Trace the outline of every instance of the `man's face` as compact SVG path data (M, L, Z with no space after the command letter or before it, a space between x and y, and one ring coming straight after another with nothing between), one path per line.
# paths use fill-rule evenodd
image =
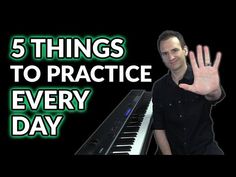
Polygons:
M185 65L186 61L187 52L187 47L184 47L184 49L182 49L180 42L177 37L171 37L170 39L164 40L160 42L160 53L163 61L167 68L168 68L172 71L175 71L179 69Z

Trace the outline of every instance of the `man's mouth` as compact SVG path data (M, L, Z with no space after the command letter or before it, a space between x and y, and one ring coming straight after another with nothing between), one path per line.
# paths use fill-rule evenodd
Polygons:
M170 61L171 66L172 65L176 63L177 59L174 59Z

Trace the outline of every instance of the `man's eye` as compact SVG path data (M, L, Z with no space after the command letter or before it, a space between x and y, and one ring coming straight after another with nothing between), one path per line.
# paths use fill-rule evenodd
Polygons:
M166 56L167 54L167 52L165 52L161 54L163 55L161 56Z
M178 50L180 49L174 49L171 51L176 52L180 51Z

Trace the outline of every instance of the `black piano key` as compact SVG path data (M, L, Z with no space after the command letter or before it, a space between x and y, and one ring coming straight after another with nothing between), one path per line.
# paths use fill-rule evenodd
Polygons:
M140 113L138 114L132 114L130 118L132 119L133 118L141 118L146 114Z
M141 123L142 119L141 121L140 118L134 117L136 118L130 118L130 120L128 120L127 124L128 122L137 123Z
M131 150L131 146L115 146L111 148L111 152L112 152L119 151L117 152L124 151L130 151Z
M135 138L125 137L118 137L117 142L123 141L126 142L134 142Z
M141 124L141 122L136 122L128 121L127 124L127 126L140 126Z
M129 120L130 121L137 122L141 122L143 119L144 115L134 116L132 115Z
M135 139L133 138L118 138L115 143L114 145L132 145L133 144Z
M140 127L125 127L122 132L138 132L139 128Z
M129 155L129 153L125 152L112 152L108 154L112 155Z
M136 137L137 135L137 133L123 132L120 134L120 137Z
M134 142L120 141L116 142L113 146L118 145L132 145Z

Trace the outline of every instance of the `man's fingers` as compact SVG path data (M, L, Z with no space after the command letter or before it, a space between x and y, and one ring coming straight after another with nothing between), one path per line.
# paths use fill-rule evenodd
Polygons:
M200 68L204 66L203 57L203 52L202 47L203 46L199 45L197 47L197 59L199 67Z
M208 46L204 46L204 54L205 62L205 66L211 66L210 54Z
M190 61L194 74L195 72L198 68L195 56L193 52L191 51L190 50L189 55Z
M218 69L219 67L222 55L222 53L221 52L217 52L215 61L214 62L214 67Z

